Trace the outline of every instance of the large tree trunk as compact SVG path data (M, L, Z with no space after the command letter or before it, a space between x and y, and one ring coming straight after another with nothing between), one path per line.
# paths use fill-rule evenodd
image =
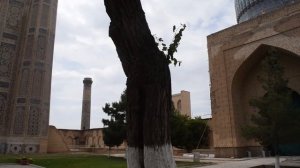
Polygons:
M172 146L170 141L169 118L171 111L171 81L170 72L166 58L158 48L147 24L140 0L105 0L106 11L111 19L109 34L115 45L125 73L127 77L127 99L128 103L127 112L127 119L128 129L127 133L128 147L127 160L128 168L172 168L176 166L172 154Z

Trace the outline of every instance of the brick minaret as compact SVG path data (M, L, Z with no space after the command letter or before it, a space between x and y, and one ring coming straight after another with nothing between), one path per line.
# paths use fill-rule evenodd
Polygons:
M82 110L81 126L81 130L91 129L90 128L90 115L91 97L91 88L92 82L93 84L92 78L84 78L83 82L84 86L83 93Z

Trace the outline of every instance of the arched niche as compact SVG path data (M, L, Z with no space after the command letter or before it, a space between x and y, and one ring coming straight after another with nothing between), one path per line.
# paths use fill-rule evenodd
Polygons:
M181 100L178 100L177 103L177 110L180 111L182 110L182 105Z
M262 75L262 60L266 55L268 50L272 47L276 48L277 52L279 52L279 59L280 63L284 68L285 74L283 76L289 80L288 87L294 91L300 94L300 56L294 53L287 50L281 48L268 45L262 44L253 52L246 59L237 70L233 78L231 88L232 102L233 116L233 120L237 137L237 142L238 146L257 146L258 144L253 141L248 141L241 136L241 127L246 124L250 122L251 114L256 113L255 109L249 105L249 101L253 98L256 98L264 95L265 91L263 90L261 84L258 80L258 76Z
M70 136L68 136L66 140L67 145L75 145L73 141L74 141L74 138Z

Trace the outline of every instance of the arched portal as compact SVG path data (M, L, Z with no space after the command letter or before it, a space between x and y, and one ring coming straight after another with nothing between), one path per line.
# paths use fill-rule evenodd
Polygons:
M234 75L231 87L232 92L233 120L235 127L236 141L238 146L240 147L259 146L259 144L253 141L249 141L245 139L241 136L241 127L247 123L250 123L250 119L252 114L256 112L256 109L250 106L249 102L251 99L263 96L266 93L263 89L260 82L258 80L258 76L262 76L262 60L266 55L268 50L274 46L265 45L261 45L246 59L238 69ZM300 93L300 56L296 54L281 48L274 47L279 54L279 59L280 63L284 68L284 77L289 80L288 87L295 91L295 92Z
M257 148L258 144L248 141L241 137L240 131L240 127L249 120L249 112L254 111L248 104L249 98L264 95L263 90L260 86L257 80L257 76L260 72L259 65L269 47L273 46L277 48L282 56L281 58L285 68L285 77L289 79L289 83L288 87L299 93L300 82L299 75L299 67L300 46L299 48L300 33L299 29L300 25L299 13L295 10L300 8L300 3L295 4L272 12L259 17L212 34L208 36L207 41L209 57L209 68L211 84L210 92L211 97L213 144L216 152L216 157L245 157L251 146ZM253 156L261 155L261 151L256 154L252 153Z

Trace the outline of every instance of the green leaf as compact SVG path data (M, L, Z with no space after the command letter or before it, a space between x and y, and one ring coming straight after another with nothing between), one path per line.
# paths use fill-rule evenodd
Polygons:
M174 65L176 66L178 62L175 58L173 61L174 61Z
M176 33L176 27L175 25L173 26L174 38L172 42L172 43L169 44L169 47L164 43L162 38L157 38L155 34L153 35L155 39L157 47L160 49L166 58L169 64L173 63L176 67L177 63L180 67L181 64L181 61L178 61L174 56L174 55L177 51L177 49L180 43L183 32L185 30L186 26L185 24L181 24L182 27L180 28L178 33Z

